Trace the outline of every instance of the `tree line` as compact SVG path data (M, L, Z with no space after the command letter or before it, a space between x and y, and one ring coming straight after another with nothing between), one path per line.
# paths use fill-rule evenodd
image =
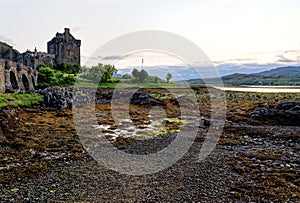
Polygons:
M117 73L117 70L114 65L106 64L99 64L95 66L90 67L84 67L86 66L81 67L78 65L71 65L62 63L52 67L47 67L43 65L39 66L38 69L39 74L38 78L38 82L41 86L46 84L52 86L70 86L74 85L76 77L80 78L86 81L92 82L105 83L111 82L113 78L113 75ZM164 80L156 76L149 75L147 71L143 69L139 70L134 68L130 74L126 74L122 76L122 79L126 79L130 83L145 83L146 81L152 83L165 82ZM168 72L165 78L168 84L172 78L172 74Z

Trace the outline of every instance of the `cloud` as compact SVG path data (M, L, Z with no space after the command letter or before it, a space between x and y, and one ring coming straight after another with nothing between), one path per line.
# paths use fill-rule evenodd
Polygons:
M288 53L296 54L300 54L300 50L288 50L283 53L290 54Z
M71 28L72 33L73 32L77 32L85 28L79 26L75 26Z
M257 60L253 58L231 58L233 59L221 60L217 61L213 61L213 63L217 65L224 64L242 64L246 63L244 64Z
M121 58L123 56L119 55L113 55L109 56L103 56L105 57L97 56L103 60L116 60Z
M5 36L0 35L0 41L7 43L12 46L16 46L16 45L13 40Z
M276 57L280 58L276 61L278 62L281 63L294 63L298 61L296 60L290 59L286 57L283 55L279 55Z

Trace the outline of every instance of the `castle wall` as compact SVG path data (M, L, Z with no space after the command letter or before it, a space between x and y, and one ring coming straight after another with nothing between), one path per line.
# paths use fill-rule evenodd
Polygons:
M5 60L0 59L0 80L1 89L0 90L1 93L8 92L12 93L27 92L34 91L34 87L36 86L38 73L34 70L33 69L22 64L11 61ZM2 81L4 81L4 84L2 83L1 82Z
M4 75L5 67L5 61L4 59L0 59L0 93L4 93L5 91L5 73Z
M71 64L76 64L80 65L80 51L81 41L76 39L70 34L70 30L67 28L65 28L65 32L61 34L62 33L57 33L56 36L52 40L47 43L47 49L49 54L53 54L55 57L55 63L58 64L62 63Z

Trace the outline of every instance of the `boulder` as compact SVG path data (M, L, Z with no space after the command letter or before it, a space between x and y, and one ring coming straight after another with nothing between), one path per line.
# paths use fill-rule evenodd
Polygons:
M284 103L280 103L274 107L266 105L260 105L256 106L250 114L250 117L257 120L263 120L267 119L276 120L280 122L280 124L293 124L300 125L299 118L300 120L300 103L298 102L282 102Z

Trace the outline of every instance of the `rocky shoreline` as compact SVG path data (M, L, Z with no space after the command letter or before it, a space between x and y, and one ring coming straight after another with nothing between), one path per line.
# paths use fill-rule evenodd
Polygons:
M229 99L227 121L222 135L215 150L203 161L198 161L199 151L204 140L211 120L207 116L206 108L205 91L198 90L201 97L202 118L203 122L194 143L186 155L171 167L155 174L138 176L123 175L101 166L86 153L74 128L72 110L67 106L60 109L60 105L47 107L7 108L2 109L0 113L1 126L0 141L0 153L2 158L0 164L0 199L4 202L84 201L95 202L110 202L114 201L133 202L176 202L180 201L213 202L295 202L300 201L300 145L300 128L298 124L293 126L273 124L272 120L256 120L250 116L260 101L254 104L251 100L243 106L233 99ZM158 137L142 139L121 138L110 142L119 149L132 154L149 154L161 149L173 140L176 133L167 133ZM160 99L155 97L154 90L148 90L148 92L137 94L135 100L146 101L145 105L137 105L133 103L131 114L133 119L147 120L140 112L144 112L153 105L158 105L164 108L177 109L177 105L169 98ZM100 117L98 112L99 124L114 126L109 110L110 91L103 89L99 94L96 109L102 113ZM169 111L168 115L177 116L176 111ZM177 124L169 123L170 128L177 128ZM69 93L58 90L63 95L70 97ZM286 99L276 103L287 102ZM138 122L137 125L146 125Z

